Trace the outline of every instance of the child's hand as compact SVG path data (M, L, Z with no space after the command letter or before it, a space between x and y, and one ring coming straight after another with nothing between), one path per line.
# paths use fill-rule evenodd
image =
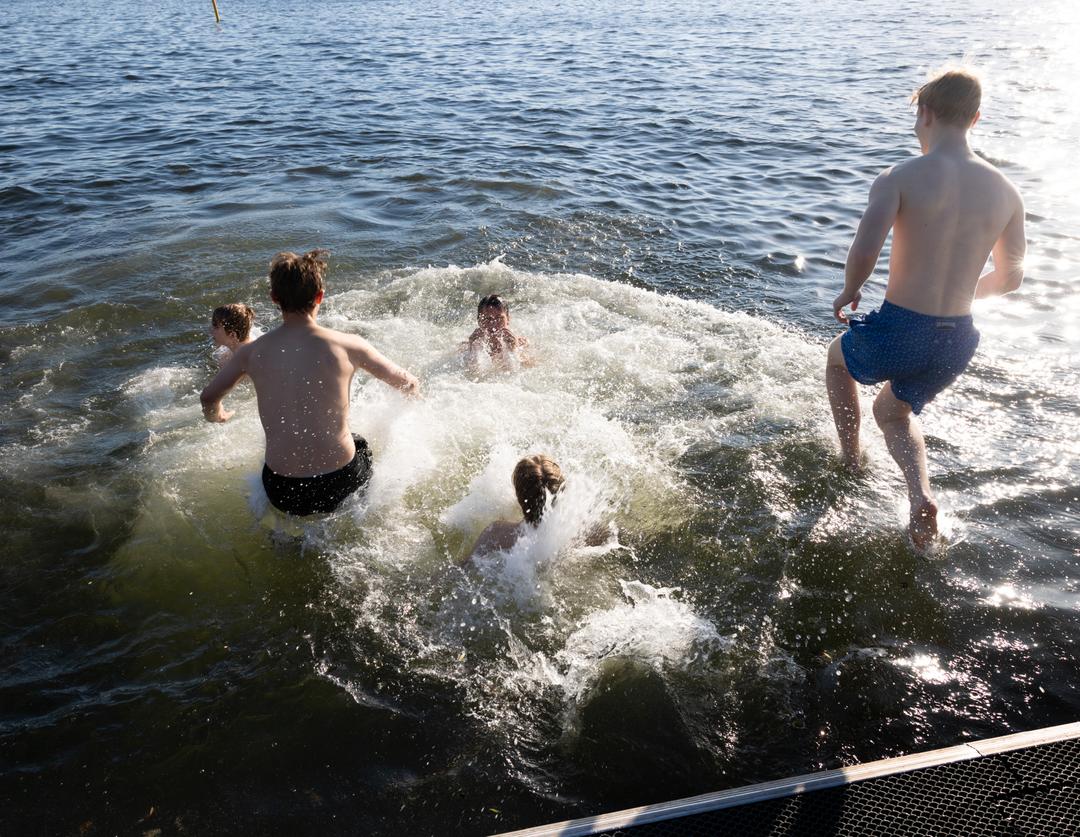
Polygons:
M406 373L407 377L406 381L399 388L402 394L411 399L421 399L420 386L420 382L415 376L410 373Z
M833 309L834 317L841 323L847 324L850 320L849 315L843 311L844 307L849 305L853 312L857 309L858 305L861 300L861 290L856 290L852 292L845 288L835 299L833 303Z

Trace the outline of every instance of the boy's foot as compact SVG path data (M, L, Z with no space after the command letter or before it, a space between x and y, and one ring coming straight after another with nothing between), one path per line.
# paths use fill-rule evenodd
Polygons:
M910 514L909 531L912 543L917 551L924 552L931 546L938 532L937 519L938 508L932 500L924 500L921 504L912 507Z
M867 459L866 455L861 452L851 456L842 453L840 456L840 462L843 468L850 473L857 476L862 475L865 471Z

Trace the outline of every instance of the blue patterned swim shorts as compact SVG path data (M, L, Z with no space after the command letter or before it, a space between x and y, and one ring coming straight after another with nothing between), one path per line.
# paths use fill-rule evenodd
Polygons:
M909 404L915 414L919 414L925 405L952 383L966 368L973 356L979 341L979 333L974 327L971 316L937 317L921 314L885 301L880 308L864 317L851 319L849 330L841 337L841 348L848 371L858 383L871 384L890 381L895 396Z

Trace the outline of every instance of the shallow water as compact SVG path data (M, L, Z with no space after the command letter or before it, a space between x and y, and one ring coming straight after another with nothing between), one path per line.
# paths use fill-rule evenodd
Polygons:
M207 8L162 2L17 4L0 9L0 248L0 509L7 559L0 563L0 791L14 832L227 832L481 834L1075 720L1080 488L1076 187L1078 10L1065 0L1022 10L953 4L933 12L911 3L724 4L465 4L222 2L222 26ZM916 152L905 96L934 65L967 57L985 70L988 93L974 145L1018 183L1028 203L1029 279L1019 294L976 307L983 342L968 374L924 413L947 547L929 562L907 550L902 479L870 426L868 475L854 479L838 470L821 372L844 255L875 172ZM357 380L352 428L369 439L377 459L369 492L330 517L299 525L266 513L257 484L262 440L251 389L240 386L228 426L202 423L197 393L212 371L205 321L217 303L249 301L272 328L264 267L274 251L325 245L333 250L325 324L362 334L424 379L425 400L407 403L375 381ZM468 565L459 562L486 523L515 509L508 474L520 454L548 451L568 473L568 491L533 538ZM536 346L536 367L467 377L457 356L481 294L511 298L514 326ZM572 537L602 522L613 528L607 544L585 548ZM867 302L880 301L884 275L875 276Z

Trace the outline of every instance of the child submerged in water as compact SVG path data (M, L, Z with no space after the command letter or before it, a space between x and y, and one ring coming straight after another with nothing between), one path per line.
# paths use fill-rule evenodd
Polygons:
M240 345L252 342L262 334L261 330L253 326L255 311L247 304L233 303L217 307L213 312L210 331L215 347L213 354L218 366L224 365Z
M550 501L552 506L565 485L565 480L559 465L546 454L537 454L520 459L513 470L512 480L517 500L524 518L518 522L499 520L492 523L483 531L466 560L492 552L510 549L528 529L538 527ZM595 546L603 544L613 534L609 524L601 523L595 525L581 536L586 545Z
M510 320L509 305L497 295L492 294L484 297L479 302L477 312L478 326L468 338L466 359L469 367L474 370L479 367L485 354L492 365L503 369L510 368L515 361L522 365L531 365L532 361L526 351L529 344L527 338L515 335L509 328Z
M523 515L523 520L518 522L499 520L492 523L482 533L470 553L470 559L487 553L511 548L522 533L526 524L534 527L538 526L546 509L548 495L553 502L565 483L560 467L549 457L542 453L521 459L514 468L512 479L517 499Z

